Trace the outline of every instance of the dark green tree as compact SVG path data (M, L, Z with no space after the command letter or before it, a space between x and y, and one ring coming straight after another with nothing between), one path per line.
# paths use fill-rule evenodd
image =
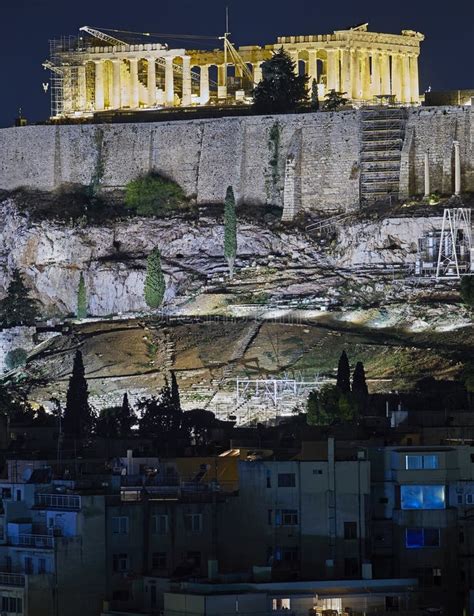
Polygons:
M148 257L147 262L147 268L144 291L145 300L148 306L153 309L156 309L160 307L163 301L166 288L165 281L161 266L161 257L159 249L155 248Z
M465 276L461 279L460 290L461 298L463 302L466 306L470 308L474 308L474 276Z
M66 404L63 421L63 429L65 434L76 439L82 439L88 437L91 432L93 424L93 415L88 399L88 389L83 362L82 353L78 349L74 358L72 374L70 378L67 393Z
M323 108L328 111L336 111L347 104L349 101L344 95L347 93L343 92L339 92L333 89L325 95L325 100L323 104Z
M105 408L101 410L97 419L96 424L95 432L97 436L110 439L119 437L119 417L120 407L111 407L109 408Z
M338 363L337 380L336 385L339 390L344 394L348 394L351 390L350 377L350 368L348 358L346 353L343 349Z
M349 422L353 422L357 416L358 410L357 402L351 392L343 393L337 386L331 385L324 385L319 392L315 390L310 393L307 403L307 422L311 425L330 425Z
M273 57L262 64L262 79L254 91L254 110L260 113L283 113L292 111L297 108L299 104L307 100L307 76L296 75L296 65L288 54L282 48L274 53Z
M171 389L167 382L158 396L140 400L137 405L141 415L139 422L139 430L141 435L146 436L151 436L157 441L162 444L175 441L180 434L182 423L183 414L180 408L177 408L175 403L172 398Z
M87 317L87 295L85 283L83 273L81 272L78 286L77 297L77 319L83 319Z
M235 258L237 253L237 227L234 192L231 186L227 187L224 209L224 254L228 264L230 275L233 278Z
M313 79L311 85L311 110L315 112L319 111L320 107L320 104L318 90L318 84L316 80L317 79Z
M119 431L120 436L124 437L130 435L133 427L137 423L137 418L135 413L129 402L127 393L125 393L123 397L122 404L119 411L118 417Z
M6 297L0 300L0 329L18 326L30 326L34 325L39 316L39 314L36 301L29 296L29 291L25 285L21 274L18 269L13 269L12 278L8 286Z
M364 367L362 362L357 362L354 370L352 382L352 393L354 397L357 401L361 410L366 406L369 394L366 379Z
M171 373L171 384L170 388L171 396L171 401L174 407L181 410L181 405L180 398L179 389L175 373L173 370Z
M151 173L139 177L131 181L126 185L125 202L125 206L140 216L160 216L189 206L183 190L177 183L156 173Z
M27 360L27 353L25 349L21 348L17 348L10 351L6 354L5 361L6 367L10 370L14 370L25 365Z
M186 411L183 415L183 427L192 444L197 445L204 445L209 444L211 430L218 422L214 414L210 411L202 409L192 409L194 410Z

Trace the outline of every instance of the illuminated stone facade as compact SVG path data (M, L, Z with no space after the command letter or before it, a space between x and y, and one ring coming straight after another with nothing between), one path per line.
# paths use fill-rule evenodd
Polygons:
M226 102L230 104L249 99L254 85L261 80L263 62L271 57L273 52L282 47L289 53L296 63L296 70L309 76L309 86L316 78L321 98L329 90L343 91L355 104L364 104L376 101L376 97L391 96L394 101L404 104L419 104L418 56L423 35L406 29L399 35L367 32L367 25L353 29L337 31L328 35L286 36L278 38L276 44L264 46L243 46L237 50L244 64L235 65L221 50L212 51L171 49L159 44L117 45L92 46L83 40L74 48L57 48L54 62L56 73L61 75L61 87L52 93L57 99L53 115L82 115L106 110L149 109L165 106L207 105L213 102Z

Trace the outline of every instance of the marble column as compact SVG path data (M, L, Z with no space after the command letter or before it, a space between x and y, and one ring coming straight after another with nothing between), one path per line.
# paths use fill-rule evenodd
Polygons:
M253 80L255 85L257 85L262 79L262 72L261 63L257 63L253 64Z
M227 99L227 82L226 78L227 74L227 66L224 64L218 66L218 99Z
M156 104L156 62L154 57L147 57L147 88L148 106L153 108Z
M429 153L425 151L424 158L424 194L425 198L429 197L429 196L431 192L430 187L430 183L429 160Z
M166 56L165 61L165 106L174 106L174 81L173 60L173 56Z
M86 111L86 98L87 100L86 93L86 69L85 65L80 65L78 68L78 88L76 109L80 111Z
M190 56L183 56L182 59L183 79L182 84L182 100L181 102L182 106L187 106L191 105L192 97L192 86L191 77Z
M461 192L461 169L460 150L460 146L459 141L453 141L454 151L455 174L454 181L455 185L454 194L457 196L459 196Z
M210 97L209 76L209 65L202 65L200 68L200 105L206 105L209 101Z
M121 104L121 69L122 61L114 59L112 62L112 109L120 109L122 105Z
M410 71L411 93L411 101L414 103L419 103L419 87L418 64L418 55L410 55Z
M367 50L364 50L361 57L361 94L361 98L366 101L371 100L371 88L370 71L369 56Z
M359 85L360 81L359 64L359 58L358 51L354 49L350 49L350 63L351 85L351 98L356 101L359 97Z
M411 103L411 79L410 72L409 57L406 53L401 56L401 63L402 73L401 84L402 98L402 102L407 103Z
M335 49L327 49L327 85L328 91L332 90L339 91L339 50Z
M377 52L372 53L372 62L371 85L371 93L372 97L378 97L381 93L381 55Z
M138 58L132 58L129 60L130 72L130 107L135 109L139 107L139 92L138 69Z
M341 52L341 90L346 93L349 98L351 97L351 55L350 50L344 48Z
M397 102L402 102L402 82L401 69L400 54L394 52L391 57L392 57L392 94L395 95Z
M308 62L307 66L309 79L308 82L308 90L311 91L312 87L313 80L318 81L317 60L317 50L308 50Z
M391 89L390 66L390 57L388 53L384 52L381 54L380 61L381 83L381 95L387 96L391 94Z
M95 86L94 107L96 111L104 110L104 64L103 60L94 61L95 65Z

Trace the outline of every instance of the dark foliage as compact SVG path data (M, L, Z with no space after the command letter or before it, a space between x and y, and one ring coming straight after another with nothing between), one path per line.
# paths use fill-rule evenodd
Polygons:
M341 392L345 394L349 394L351 390L350 379L350 368L348 359L347 355L345 351L343 351L340 357L338 364L337 380L336 385Z
M13 272L12 279L7 289L7 296L0 301L0 328L5 328L19 326L29 326L34 325L39 315L36 301L29 297L29 291L25 285L20 270L16 269Z
M82 357L82 353L78 350L74 358L72 374L70 378L67 394L67 398L63 421L63 427L64 433L68 436L80 439L87 438L91 433L93 422L93 416L91 408L88 401L88 389Z

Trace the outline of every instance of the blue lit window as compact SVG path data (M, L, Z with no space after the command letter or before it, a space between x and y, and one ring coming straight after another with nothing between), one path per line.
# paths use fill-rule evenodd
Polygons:
M435 528L428 528L424 529L420 528L408 528L406 531L406 547L410 549L423 548L436 547L440 547L440 530Z
M401 508L405 510L416 509L422 510L429 509L444 509L446 505L445 500L445 486L441 485L403 485L401 488Z
M435 469L439 468L439 456L435 454L419 455L411 455L405 455L405 466L406 470Z

